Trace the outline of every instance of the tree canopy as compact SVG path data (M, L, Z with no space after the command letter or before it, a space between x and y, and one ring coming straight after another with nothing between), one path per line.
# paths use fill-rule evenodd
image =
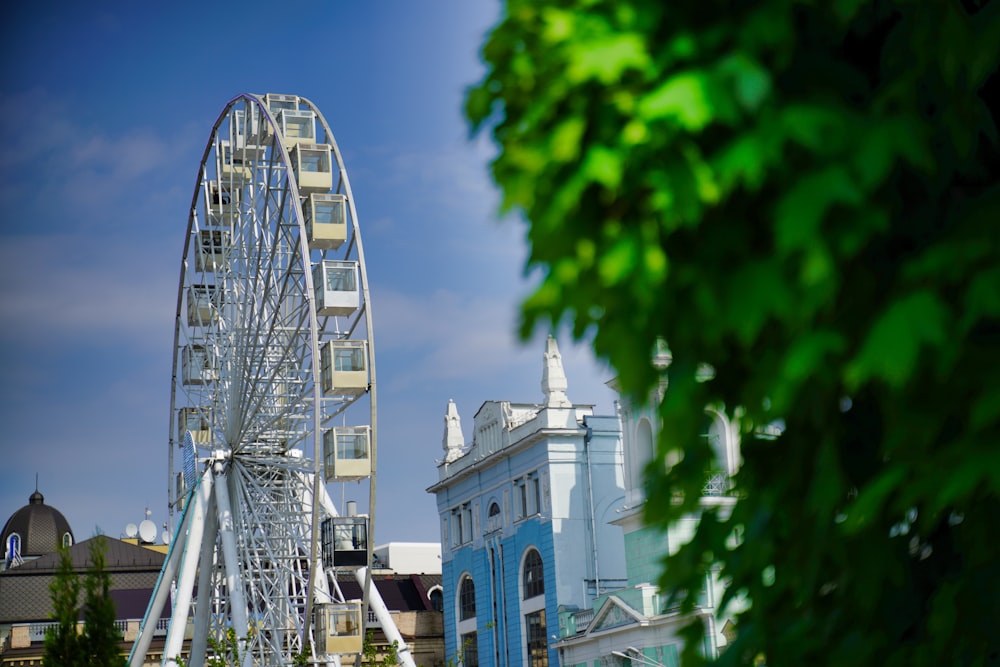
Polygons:
M662 377L649 361L658 339L667 341L673 358L659 412L663 425L656 458L648 470L647 520L662 527L690 512L703 512L693 541L665 562L661 585L693 605L707 567L716 565L748 607L737 616L737 639L720 657L720 663L938 665L996 664L1000 659L1000 540L1000 224L1000 139L997 131L1000 90L1000 2L944 0L807 1L507 0L503 17L483 44L486 74L466 95L466 114L473 132L489 129L499 150L491 171L503 194L503 208L528 220L529 270L538 286L522 305L521 333L567 324L615 369L623 392L642 401ZM742 424L742 466L735 479L738 502L728 518L698 505L711 453L698 434L703 406L721 405ZM780 419L785 427L778 438L757 437L761 426ZM716 370L712 380L699 383L697 369L704 363Z
M115 626L116 614L114 601L110 594L111 577L106 567L106 540L99 535L90 541L88 570L83 580L75 570L69 548L63 546L59 547L60 563L50 586L53 609L52 617L58 623L46 632L43 664L49 667L124 667L126 660L121 654L120 645L123 633ZM82 614L84 622L81 634L76 623L81 614L80 595L82 590L84 595Z

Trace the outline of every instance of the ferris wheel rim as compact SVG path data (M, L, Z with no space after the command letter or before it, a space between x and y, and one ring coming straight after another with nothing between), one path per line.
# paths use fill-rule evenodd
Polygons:
M174 461L173 453L177 446L178 385L183 382L182 356L191 324L185 324L185 298L190 311L190 292L196 272L191 269L197 236L208 224L208 219L199 227L198 211L201 203L207 202L211 156L217 148L220 129L238 105L256 109L273 134L270 160L282 164L286 177L282 182L288 189L287 202L295 222L298 260L303 269L301 296L308 322L309 356L309 380L312 424L307 436L298 441L305 456L311 438L313 461L311 492L314 507L310 513L309 580L306 597L305 626L300 630L304 638L308 636L309 611L316 591L314 579L318 571L317 523L324 511L320 506L320 488L325 492L322 469L323 400L320 363L320 344L324 333L315 302L317 288L313 279L313 249L309 247L299 184L291 175L292 157L282 138L278 124L263 96L242 92L227 102L212 127L202 155L189 210L182 255L176 305L172 361L169 438L168 442L171 453L168 476L168 495L171 519L176 506L182 499L173 495ZM369 407L369 427L371 431L371 474L369 478L369 517L373 519L375 511L375 478L377 411L373 321L368 277L356 205L344 161L331 129L320 111L311 101L300 97L301 102L314 112L335 157L339 181L337 191L343 188L350 209L351 239L357 259L361 291L361 310L351 330L364 320L363 332L366 348L369 382L366 397ZM232 434L243 431L232 430L217 444L229 449L225 464L230 468L226 479L238 479L251 462L263 462L263 455L247 448ZM284 466L275 464L274 468L302 469L286 459ZM371 564L373 541L368 540L368 563ZM343 404L341 412L352 405L356 398ZM234 493L233 504L243 502ZM213 444L219 434L213 431ZM256 194L256 182L250 189ZM369 588L365 585L365 603ZM238 215L243 224L243 210Z

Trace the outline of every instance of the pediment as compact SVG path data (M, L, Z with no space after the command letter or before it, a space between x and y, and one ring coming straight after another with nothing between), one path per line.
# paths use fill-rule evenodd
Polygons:
M607 598L596 613L592 622L588 625L586 633L588 635L597 632L624 627L631 625L643 625L648 624L649 620L646 616L636 611L619 598L612 595Z

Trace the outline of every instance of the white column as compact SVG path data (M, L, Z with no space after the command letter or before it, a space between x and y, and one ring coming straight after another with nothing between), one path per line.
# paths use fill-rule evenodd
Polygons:
M222 545L231 618L241 651L249 659L245 651L248 628L248 612L244 594L245 588L241 573L228 483L229 479L228 471L222 473L222 463L215 463L220 474L215 487L218 516L218 529Z
M189 654L188 667L203 667L207 650L207 640L209 632L212 592L211 583L215 542L218 531L218 523L215 517L214 508L215 502L210 502L206 510L205 527L202 542L198 580L198 587L200 598L195 610L193 634ZM210 500L215 501L214 494Z
M390 614L373 581L369 593L369 607L377 617L389 644L396 640L398 646L397 651L399 663L405 667L416 667L408 646L396 627ZM367 568L363 567L355 571L356 578L363 589L365 584ZM367 620L362 619L362 628Z
M211 468L203 474L194 498L194 505L179 578L177 584L177 594L174 608L164 647L164 667L178 667L175 658L181 654L190 607L194 583L201 549L207 506L212 493L213 481Z

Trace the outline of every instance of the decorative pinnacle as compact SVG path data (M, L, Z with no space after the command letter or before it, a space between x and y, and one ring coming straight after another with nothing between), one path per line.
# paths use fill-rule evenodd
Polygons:
M460 457L465 446L464 437L462 433L460 417L454 402L450 398L444 419L445 425L442 446L445 452L445 462L449 463Z
M541 386L542 391L545 396L545 408L558 408L573 407L566 394L568 383L563 366L560 352L555 338L549 334L547 338Z

